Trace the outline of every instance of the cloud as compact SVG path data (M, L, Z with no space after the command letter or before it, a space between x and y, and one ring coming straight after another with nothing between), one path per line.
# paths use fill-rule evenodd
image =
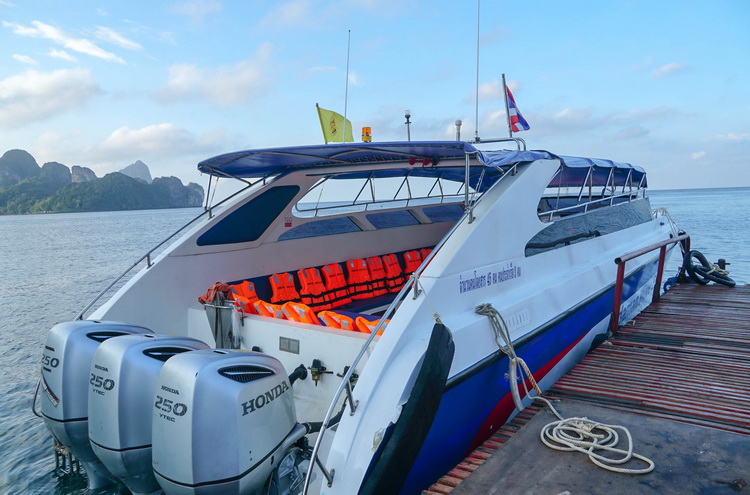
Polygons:
M698 151L700 152L696 152L692 153L691 158L694 160L699 160L705 157L706 156L706 152L704 151Z
M358 73L354 72L350 72L348 76L348 79L349 83L355 86L363 84L362 83L362 78Z
M68 61L73 62L77 61L77 59L65 51L63 50L58 50L53 48L48 52L48 56L61 59Z
M230 139L223 129L215 129L201 135L197 135L172 123L162 123L145 126L141 128L121 127L115 130L99 143L85 151L80 161L86 163L100 175L119 169L125 165L139 159L147 163L156 177L164 174L182 176L190 174L189 180L195 180L199 177L193 165L208 156L214 155L226 150Z
M670 63L655 69L651 71L651 77L656 78L663 78L672 76L686 71L690 68L689 65L682 63Z
M105 60L121 63L125 63L124 60L115 54L104 50L94 43L89 40L82 38L76 38L69 35L62 30L53 26L37 21L32 21L32 27L26 26L20 24L1 21L4 27L12 29L13 33L23 36L35 38L48 39L71 50Z
M178 101L200 99L206 99L218 105L230 105L247 101L264 93L269 82L269 63L271 51L271 45L267 42L257 50L253 57L231 66L224 66L217 68L202 68L195 64L177 64L170 67L168 80L164 87L155 93L155 98L162 103L170 103Z
M729 133L724 135L717 135L715 139L722 140L740 142L746 141L750 141L750 133L738 133L740 134L733 133Z
M30 65L38 65L38 62L32 58L26 55L12 54L12 58L22 63Z
M309 25L309 20L314 17L309 0L292 0L275 5L278 7L268 14L260 23L264 25L284 25L288 26L293 25Z
M41 72L32 69L22 74L0 80L0 127L11 127L16 128L24 124L45 119L62 112L81 107L95 95L100 92L100 88L93 80L88 70L79 69L69 70L60 70L52 72Z
M503 101L503 90L501 81L497 78L495 78L491 81L486 83L479 84L479 101L492 100L498 100Z
M116 129L102 142L96 146L96 151L108 155L122 153L128 155L150 154L163 155L171 153L179 149L184 149L194 146L195 140L194 136L184 129L178 127L171 123L164 123L147 126L139 129L132 129L126 126Z
M194 0L178 3L172 7L172 11L178 14L186 16L191 18L193 22L198 24L203 22L206 16L210 14L222 11L223 7L221 2L214 0Z
M639 125L633 125L620 130L613 135L614 139L622 140L633 139L647 135L650 131Z
M504 99L502 81L498 78L493 78L491 81L480 84L478 89L479 101L487 101L500 102L501 106L504 105ZM507 86L510 88L511 92L516 93L520 87L515 81L506 81ZM472 91L469 97L468 97L463 100L467 103L474 103L475 91Z
M140 51L143 47L137 42L130 40L113 30L109 28L98 26L96 32L94 33L96 37L103 41L109 42L126 49Z

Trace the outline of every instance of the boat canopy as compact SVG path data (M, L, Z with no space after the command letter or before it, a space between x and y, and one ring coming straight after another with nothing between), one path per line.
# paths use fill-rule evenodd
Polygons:
M542 150L514 150L480 151L471 143L456 141L415 141L409 142L357 143L333 144L247 150L220 155L198 163L198 171L215 175L242 178L256 178L303 169L312 169L335 166L363 165L361 172L350 172L346 177L391 177L408 175L425 176L438 176L448 179L463 180L465 167L437 167L439 162L449 159L464 159L467 153L476 153L479 163L484 166L487 184L492 183L492 177L501 175L514 164L542 159L560 159L563 166L550 185L565 187L580 185L584 182L593 186L612 184L623 185L627 183L645 185L645 171L639 167L609 160L562 156ZM375 170L372 165L409 162L409 168Z

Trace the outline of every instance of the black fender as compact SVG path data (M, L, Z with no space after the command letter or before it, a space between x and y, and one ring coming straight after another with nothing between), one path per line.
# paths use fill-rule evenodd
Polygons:
M398 420L384 440L377 458L371 466L363 484L359 491L359 495L377 495L398 493L407 478L431 427L443 394L454 355L455 347L450 331L442 324L436 323L433 328L423 362L408 400L404 406Z

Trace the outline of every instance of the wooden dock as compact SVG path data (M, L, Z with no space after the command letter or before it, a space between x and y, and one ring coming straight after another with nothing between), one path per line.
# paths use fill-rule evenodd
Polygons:
M551 450L541 443L539 435L544 425L557 419L539 403L527 408L428 490L423 495L560 494L587 494L606 493L610 495L639 493L680 494L750 494L750 286L734 287L682 284L674 287L610 339L589 354L546 393L563 417L584 416L603 423L627 426L633 436L635 452L652 459L657 466L653 472L643 475L620 474L597 468L584 454Z

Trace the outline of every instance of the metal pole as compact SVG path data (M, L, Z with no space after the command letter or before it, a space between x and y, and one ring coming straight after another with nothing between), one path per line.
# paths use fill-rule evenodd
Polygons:
M612 333L616 333L619 329L619 319L624 279L625 265L625 261L618 265L617 272L617 277L615 286L613 308L610 325Z
M656 281L653 295L652 302L653 303L659 302L660 298L660 290L664 267L666 255L666 246L661 246L660 251L658 266Z
M476 54L476 73L475 106L475 142L479 142L480 140L478 133L478 114L479 82L479 78L480 36L480 0L477 0L477 31Z
M345 98L344 121L344 126L342 138L342 143L346 142L347 119L348 95L349 68L350 54L350 45L351 31L348 30L347 54L346 75Z
M503 95L505 103L506 115L507 123L508 127L509 137L513 138L511 121L509 111L509 106L507 89L506 84L505 75L503 72L502 76L503 90Z

